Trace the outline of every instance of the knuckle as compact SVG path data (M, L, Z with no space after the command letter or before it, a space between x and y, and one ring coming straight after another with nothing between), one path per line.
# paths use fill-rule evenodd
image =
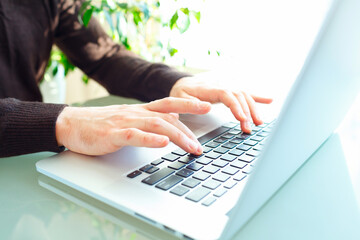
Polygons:
M164 117L162 118L168 122L173 123L177 121L179 119L177 117L171 114L166 114L163 116Z
M162 123L161 119L156 117L152 117L154 118L149 118L148 121L148 126L151 128L157 128L161 127Z
M125 138L128 142L130 140L134 137L134 133L135 134L133 129L128 129L124 130L124 134L123 132Z

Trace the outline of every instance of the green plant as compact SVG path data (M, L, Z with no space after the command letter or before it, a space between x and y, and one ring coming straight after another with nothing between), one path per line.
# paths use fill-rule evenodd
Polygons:
M192 21L200 22L201 17L201 13L184 6L179 7L175 7L169 17L164 16L160 1L156 0L131 0L126 2L118 0L87 0L82 2L78 17L80 22L87 27L92 17L95 15L113 40L123 45L128 49L151 61L163 61L169 57L173 57L179 50L171 46L170 37L166 36L166 32L177 30L182 34L188 30ZM75 68L61 51L55 47L52 51L46 74L45 79L57 74L59 65L63 65L65 76ZM86 84L89 78L84 75L83 80ZM165 32L165 37L161 34L161 32ZM179 3L177 0L173 3Z

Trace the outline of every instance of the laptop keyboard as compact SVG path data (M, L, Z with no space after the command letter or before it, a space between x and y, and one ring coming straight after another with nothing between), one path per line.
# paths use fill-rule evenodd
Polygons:
M198 139L203 146L203 154L199 156L187 153L180 148L128 174L127 177L134 178L146 175L141 182L159 189L194 202L200 203L205 206L209 206L239 183L243 182L252 171L256 160L259 156L263 147L264 143L270 132L275 122L268 123L258 126L253 126L251 134L246 134L241 131L238 123L230 122L206 134Z

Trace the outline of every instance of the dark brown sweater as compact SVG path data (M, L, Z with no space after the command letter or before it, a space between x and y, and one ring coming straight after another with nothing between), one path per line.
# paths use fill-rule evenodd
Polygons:
M71 62L81 69L89 76L97 81L102 85L112 94L136 98L143 101L150 101L168 96L172 86L178 79L188 75L176 71L163 64L153 64L141 59L121 46L112 42L94 18L86 29L78 22L78 14L79 2L74 3L74 0L0 0L0 157L10 156L43 151L49 151L60 152L63 148L57 145L55 133L55 125L57 117L65 106L60 104L46 104L41 102L42 98L38 85L43 76L49 57L52 46L54 43L67 55Z

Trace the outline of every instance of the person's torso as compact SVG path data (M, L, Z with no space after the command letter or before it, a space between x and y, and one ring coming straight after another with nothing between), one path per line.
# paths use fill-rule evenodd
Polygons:
M0 0L0 98L13 97L22 100L34 100L41 101L41 95L38 87L39 81L43 78L43 74L46 68L53 41L54 28L57 17L58 5L57 0Z

